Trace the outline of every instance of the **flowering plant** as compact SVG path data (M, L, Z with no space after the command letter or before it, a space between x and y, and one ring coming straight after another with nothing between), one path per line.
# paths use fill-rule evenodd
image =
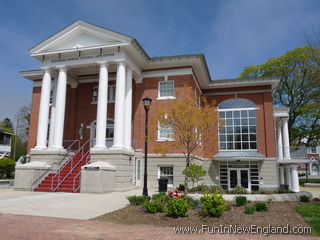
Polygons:
M176 190L169 193L169 194L171 198L181 198L181 195L179 194L179 190Z

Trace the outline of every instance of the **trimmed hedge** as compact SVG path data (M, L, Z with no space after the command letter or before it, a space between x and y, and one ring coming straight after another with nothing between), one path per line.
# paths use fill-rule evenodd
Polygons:
M15 161L10 158L4 158L0 159L0 177L4 177L9 178L13 177L13 174L15 169L15 165L16 165Z

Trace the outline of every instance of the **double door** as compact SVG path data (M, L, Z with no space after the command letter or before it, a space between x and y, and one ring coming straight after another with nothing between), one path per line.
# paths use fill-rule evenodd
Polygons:
M238 168L236 169L229 169L229 190L231 190L237 186L241 186L245 188L249 191L251 191L251 187L249 175L249 169Z

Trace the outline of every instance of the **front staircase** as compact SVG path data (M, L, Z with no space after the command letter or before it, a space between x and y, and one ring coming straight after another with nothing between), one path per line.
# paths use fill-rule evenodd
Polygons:
M79 151L73 155L69 160L62 164L60 168L57 173L50 173L33 191L44 192L80 192L80 177L81 167L89 163L90 157L89 151L85 152L83 151Z

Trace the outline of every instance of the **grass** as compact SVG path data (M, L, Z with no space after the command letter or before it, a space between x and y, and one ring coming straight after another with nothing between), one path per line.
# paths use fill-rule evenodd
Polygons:
M14 178L13 177L9 178L4 177L0 177L0 180L13 180Z
M320 179L308 179L308 183L320 183ZM302 185L305 183L306 183L306 179L304 178L300 179L299 180L299 184Z
M305 218L306 222L307 222L312 226L313 230L313 234L317 236L320 236L320 204L303 204L305 205L296 206L295 208L296 212L297 212Z

